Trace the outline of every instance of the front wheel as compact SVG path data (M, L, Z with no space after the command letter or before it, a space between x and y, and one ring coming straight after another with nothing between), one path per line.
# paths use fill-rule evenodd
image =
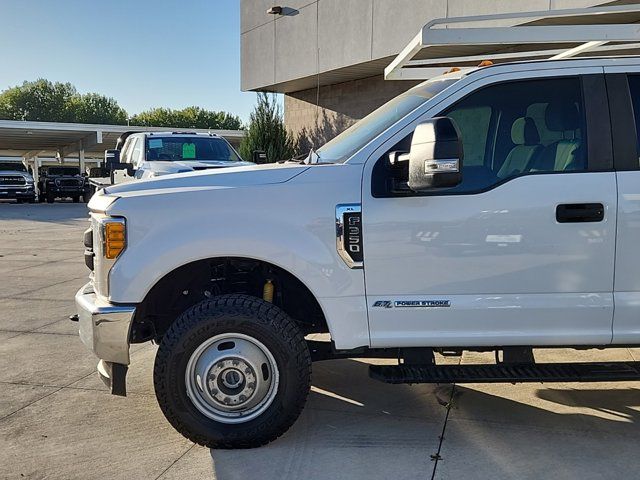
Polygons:
M255 297L234 294L216 297L199 303L182 314L165 334L157 353L154 370L154 384L157 398L163 413L176 430L198 444L212 448L251 448L266 444L280 436L295 422L305 403L310 387L311 360L307 345L297 324L282 309Z

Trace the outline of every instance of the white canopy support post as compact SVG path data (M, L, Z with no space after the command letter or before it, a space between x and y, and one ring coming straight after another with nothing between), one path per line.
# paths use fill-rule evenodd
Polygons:
M33 188L35 189L36 193L36 197L40 197L40 188L38 188L38 184L40 181L40 158L36 155L33 159Z
M523 60L542 57L557 59L569 58L588 52L603 52L638 48L640 39L640 13L640 4L511 13L435 19L427 23L388 66L385 70L385 79L390 80L406 79L423 80L434 76L434 67L470 66L482 60ZM496 23L503 25L505 20L516 25L495 27ZM523 20L530 23L516 23ZM486 22L493 22L485 27ZM562 23L557 19L565 19Z
M40 160L38 156L36 155L33 159L33 170L34 188L36 193L36 197L40 197L39 184L39 174Z
M86 172L85 159L85 151L83 145L79 150L79 167L81 175L85 173Z

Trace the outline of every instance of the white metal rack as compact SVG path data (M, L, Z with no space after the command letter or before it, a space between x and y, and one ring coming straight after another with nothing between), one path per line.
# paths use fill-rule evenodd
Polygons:
M550 57L556 59L572 57L586 53L609 54L640 49L640 19L640 4L513 13L436 19L426 24L420 31L385 69L385 80L422 80L433 76L433 66L465 66L474 65L483 60L499 61L518 60ZM497 22L511 24L519 21L527 22L508 26L495 26ZM493 26L482 25L493 21Z

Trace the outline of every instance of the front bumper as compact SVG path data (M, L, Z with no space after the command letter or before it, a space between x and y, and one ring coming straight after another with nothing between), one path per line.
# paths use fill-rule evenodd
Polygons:
M2 187L0 190L0 199L31 199L35 198L35 190L31 187Z
M79 332L82 342L102 360L106 362L126 365L130 364L129 349L129 335L135 312L135 306L115 305L98 298L94 292L92 284L88 283L77 292L75 299L79 323Z

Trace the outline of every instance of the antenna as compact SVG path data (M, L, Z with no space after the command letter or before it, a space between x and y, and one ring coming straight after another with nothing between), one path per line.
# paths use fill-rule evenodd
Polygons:
M316 129L319 130L319 113L320 83L320 64L319 59L320 55L319 40L319 1L316 5L316 102L315 123ZM311 147L312 149L316 146L312 144Z

